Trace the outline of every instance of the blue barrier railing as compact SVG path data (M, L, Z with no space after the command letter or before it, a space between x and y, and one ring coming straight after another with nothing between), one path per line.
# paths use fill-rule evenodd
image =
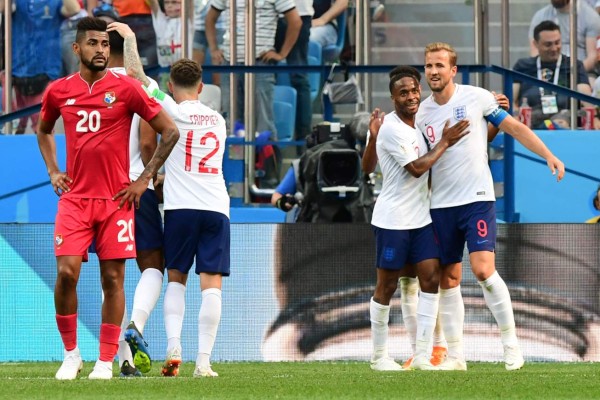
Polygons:
M531 76L495 65L490 66L480 65L462 65L458 67L458 71L462 76L462 84L469 84L471 73L494 73L503 76L503 91L513 105L513 84L515 80L530 83L546 89L552 90L558 94L573 97L579 100L600 106L600 99L571 90L567 88L548 83ZM321 73L323 83L333 67L328 65L310 66L276 65L278 66L208 65L202 68L207 73L285 73L294 72ZM504 135L503 143L504 157L504 197L505 211L504 219L508 222L516 222L515 213L515 201L514 184L515 180L514 159L516 155L526 158L533 159L529 156L515 153L514 140L510 135ZM333 73L387 73L397 65L338 65L333 68ZM0 116L0 126L6 122L40 111L40 104ZM333 106L328 98L323 98L324 120L332 120L333 114ZM0 200L45 185L41 183L17 191L1 195ZM288 146L302 145L303 141L281 143L277 142L258 143L261 145L268 144L284 145ZM156 74L160 72L168 72L170 68L155 68L145 71L150 75ZM570 173L597 181L598 178L573 170L566 170ZM247 145L254 145L259 144L254 142L236 142L236 144ZM418 70L423 71L424 67L420 65L414 65ZM536 161L545 164L543 160Z

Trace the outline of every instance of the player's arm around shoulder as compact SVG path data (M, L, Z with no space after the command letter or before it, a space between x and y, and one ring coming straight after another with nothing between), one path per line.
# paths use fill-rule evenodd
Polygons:
M557 175L557 181L560 181L563 177L565 173L565 167L563 162L554 155L537 135L528 127L513 117L508 115L499 126L500 129L510 135L528 149L546 160L547 164L553 175Z
M463 120L452 126L449 125L451 121L447 120L444 126L441 140L429 151L424 155L418 158L405 166L408 172L415 177L418 178L428 171L433 165L443 154L447 149L455 144L466 135L470 133L470 122L467 120Z

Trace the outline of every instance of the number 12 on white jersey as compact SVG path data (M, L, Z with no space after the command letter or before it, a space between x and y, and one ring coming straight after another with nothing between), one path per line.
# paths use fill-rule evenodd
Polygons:
M186 135L186 140L185 171L188 172L192 171L193 165L192 166L193 159L201 158L199 159L197 173L217 174L220 172L218 167L206 166L209 161L218 151L220 147L220 143L215 133L211 132L205 132L207 133L191 130L189 130ZM199 146L194 146L194 140L199 140Z

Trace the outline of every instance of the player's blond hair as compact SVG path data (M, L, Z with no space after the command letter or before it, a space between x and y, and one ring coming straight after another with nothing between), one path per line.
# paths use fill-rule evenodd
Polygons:
M455 50L450 44L442 42L435 42L428 44L425 48L425 56L430 53L441 51L447 51L449 55L449 60L452 67L457 65L457 55Z

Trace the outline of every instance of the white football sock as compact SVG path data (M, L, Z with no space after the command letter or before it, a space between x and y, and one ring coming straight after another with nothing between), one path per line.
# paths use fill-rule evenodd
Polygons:
M210 366L210 357L215 341L221 316L222 305L221 290L217 288L210 288L202 291L202 301L198 317L198 339L199 343L196 364L197 366L206 367Z
M489 278L484 281L480 281L479 283L483 290L484 298L488 307L495 318L501 332L502 343L505 345L518 345L518 340L516 334L515 322L510 295L507 285L497 272L496 270Z
M417 278L402 277L399 279L401 292L401 304L402 316L404 324L409 336L409 340L414 354L416 350L417 318L417 310L419 285Z
M136 287L133 304L131 319L135 324L140 333L143 333L145 325L161 294L163 282L163 275L160 270L153 268L146 268L143 272L139 281Z
M416 347L415 357L416 356L425 354L428 355L430 351L433 336L433 332L435 327L438 313L439 299L439 294L426 293L420 292L417 311L417 324Z
M372 361L388 356L387 342L388 336L388 327L390 307L389 305L382 305L376 302L371 297L370 304L370 309L371 331L373 346L373 350Z
M456 357L464 360L463 345L463 331L465 311L460 286L450 289L440 289L439 316L441 319L441 323L448 345L448 357Z
M127 309L125 306L121 327L121 332L119 338L117 355L118 357L119 367L121 367L124 361L128 361L131 366L134 366L132 354L130 348L128 344L124 338L124 333L129 323Z
M443 330L441 322L441 319L439 315L439 310L438 312L438 316L437 316L433 339L434 339L433 345L437 347L442 347L447 349L448 347Z
M168 342L167 347L168 351L181 345L180 341L183 322L185 311L185 296L186 286L176 282L169 282L164 297L164 315L165 329Z

